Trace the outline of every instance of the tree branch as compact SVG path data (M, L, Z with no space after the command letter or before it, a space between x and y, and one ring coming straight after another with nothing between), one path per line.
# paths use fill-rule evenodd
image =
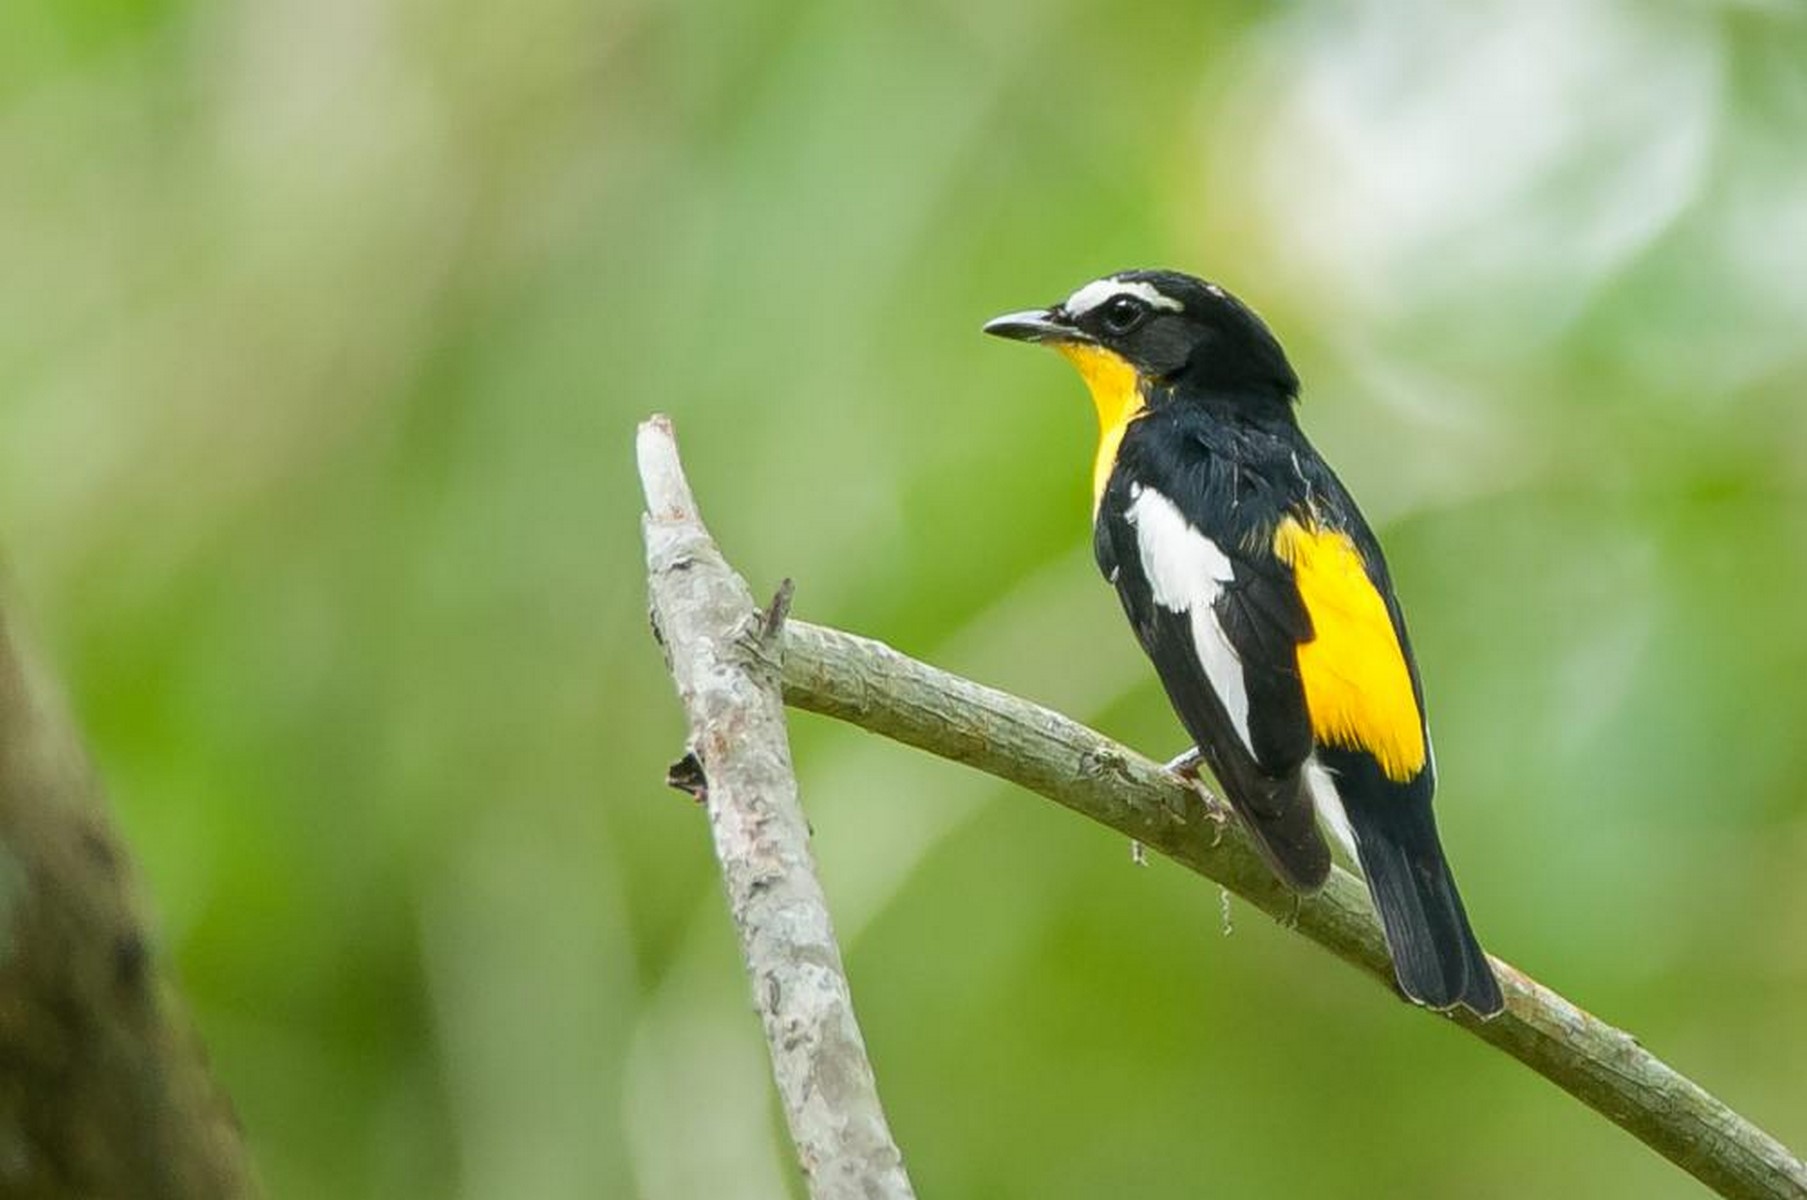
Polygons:
M4 614L0 614L0 1148L0 1195L53 1200L129 1195L154 1200L239 1200L258 1191L235 1116L209 1074L204 1052L161 974L133 884L131 866L105 815L103 797L67 717L28 664Z
M815 875L791 760L777 670L790 594L788 580L762 617L745 584L725 563L701 522L681 468L669 420L658 416L641 425L636 447L648 511L643 521L655 632L661 641L691 728L690 747L668 780L705 803L727 894L768 1041L776 1081L810 1194L816 1200L910 1200L913 1193L885 1121L823 894Z
M921 663L873 640L801 622L758 619L745 586L727 567L702 529L677 464L669 424L658 417L641 428L641 462L651 509L646 529L657 617L693 727L706 739L692 743L707 765L708 801L733 908L755 981L787 969L800 950L754 930L759 888L750 847L735 842L768 830L731 810L745 802L784 844L758 850L757 857L782 859L771 877L803 890L810 913L803 938L825 956L834 1004L858 1066L853 1112L882 1138L881 1165L896 1163L847 1001L845 982L809 861L781 717L770 712L769 673L780 641L783 699L793 706L829 715L1018 784L1160 852L1233 892L1392 988L1391 965L1362 882L1339 868L1321 893L1302 901L1276 880L1223 808L1143 756L1056 712ZM1612 1026L1495 958L1508 1011L1485 1023L1461 1009L1446 1018L1514 1057L1619 1125L1723 1196L1751 1200L1807 1200L1807 1167L1780 1143ZM770 995L756 985L794 1137L804 1146L796 1075L821 1068L786 1057ZM695 775L674 770L678 786L695 786ZM877 1195L908 1195L899 1165L896 1191ZM732 807L718 793L729 784L736 790ZM772 607L776 616L789 603L787 590Z
M787 703L835 717L1018 784L1142 843L1221 885L1392 987L1392 970L1362 883L1339 868L1322 893L1301 902L1264 867L1237 824L1221 828L1200 796L1150 760L1055 712L918 662L876 641L795 621L786 626L783 680ZM1461 1010L1448 1018L1519 1060L1610 1119L1725 1197L1800 1200L1807 1195L1807 1168L1786 1147L1640 1046L1637 1041L1498 959L1493 960L1509 1005L1505 1013L1486 1023Z

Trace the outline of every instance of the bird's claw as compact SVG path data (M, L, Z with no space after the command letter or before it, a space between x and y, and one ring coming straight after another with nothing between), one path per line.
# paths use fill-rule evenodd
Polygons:
M1196 745L1166 763L1163 769L1185 779L1197 781L1202 758Z
M1200 776L1202 757L1195 746L1163 765L1163 769L1177 778L1202 800L1206 816L1217 827L1212 842L1213 848L1220 844L1223 830L1230 818L1230 813L1221 801L1206 785Z

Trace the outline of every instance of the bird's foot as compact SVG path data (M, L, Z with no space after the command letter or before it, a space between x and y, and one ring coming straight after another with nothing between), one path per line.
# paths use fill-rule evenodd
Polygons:
M1203 760L1197 748L1193 747L1165 764L1163 769L1174 775L1202 799L1207 818L1213 822L1215 829L1212 845L1217 846L1221 841L1223 829L1230 819L1230 814L1226 806L1206 785L1200 777L1200 771Z
M1163 769L1186 779L1197 781L1202 758L1196 746L1194 746L1165 764Z

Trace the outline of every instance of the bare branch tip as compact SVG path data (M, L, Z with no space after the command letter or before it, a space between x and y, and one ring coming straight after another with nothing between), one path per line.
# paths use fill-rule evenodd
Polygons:
M636 458L649 517L655 521L676 522L694 519L695 504L681 463L672 422L662 414L654 414L638 426L635 445Z
M781 638L795 585L785 579L763 614L710 540L685 477L669 421L654 416L639 426L635 449L648 512L643 523L651 593L675 686L693 732L684 756L667 770L667 784L707 804L710 832L747 969L759 993L774 1077L800 1164L814 1200L908 1200L913 1194L885 1120L820 884L814 877L807 818L799 805L780 690ZM833 1071L834 1094L820 1101L817 1082Z

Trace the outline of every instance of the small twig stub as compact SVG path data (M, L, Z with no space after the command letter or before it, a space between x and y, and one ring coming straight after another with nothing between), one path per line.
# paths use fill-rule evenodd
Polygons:
M769 652L776 653L779 648L783 626L789 614L795 591L794 580L787 576L781 582L762 616L760 638Z
M665 780L667 786L685 793L698 803L706 802L708 795L708 782L702 761L693 750L687 752L668 767Z

